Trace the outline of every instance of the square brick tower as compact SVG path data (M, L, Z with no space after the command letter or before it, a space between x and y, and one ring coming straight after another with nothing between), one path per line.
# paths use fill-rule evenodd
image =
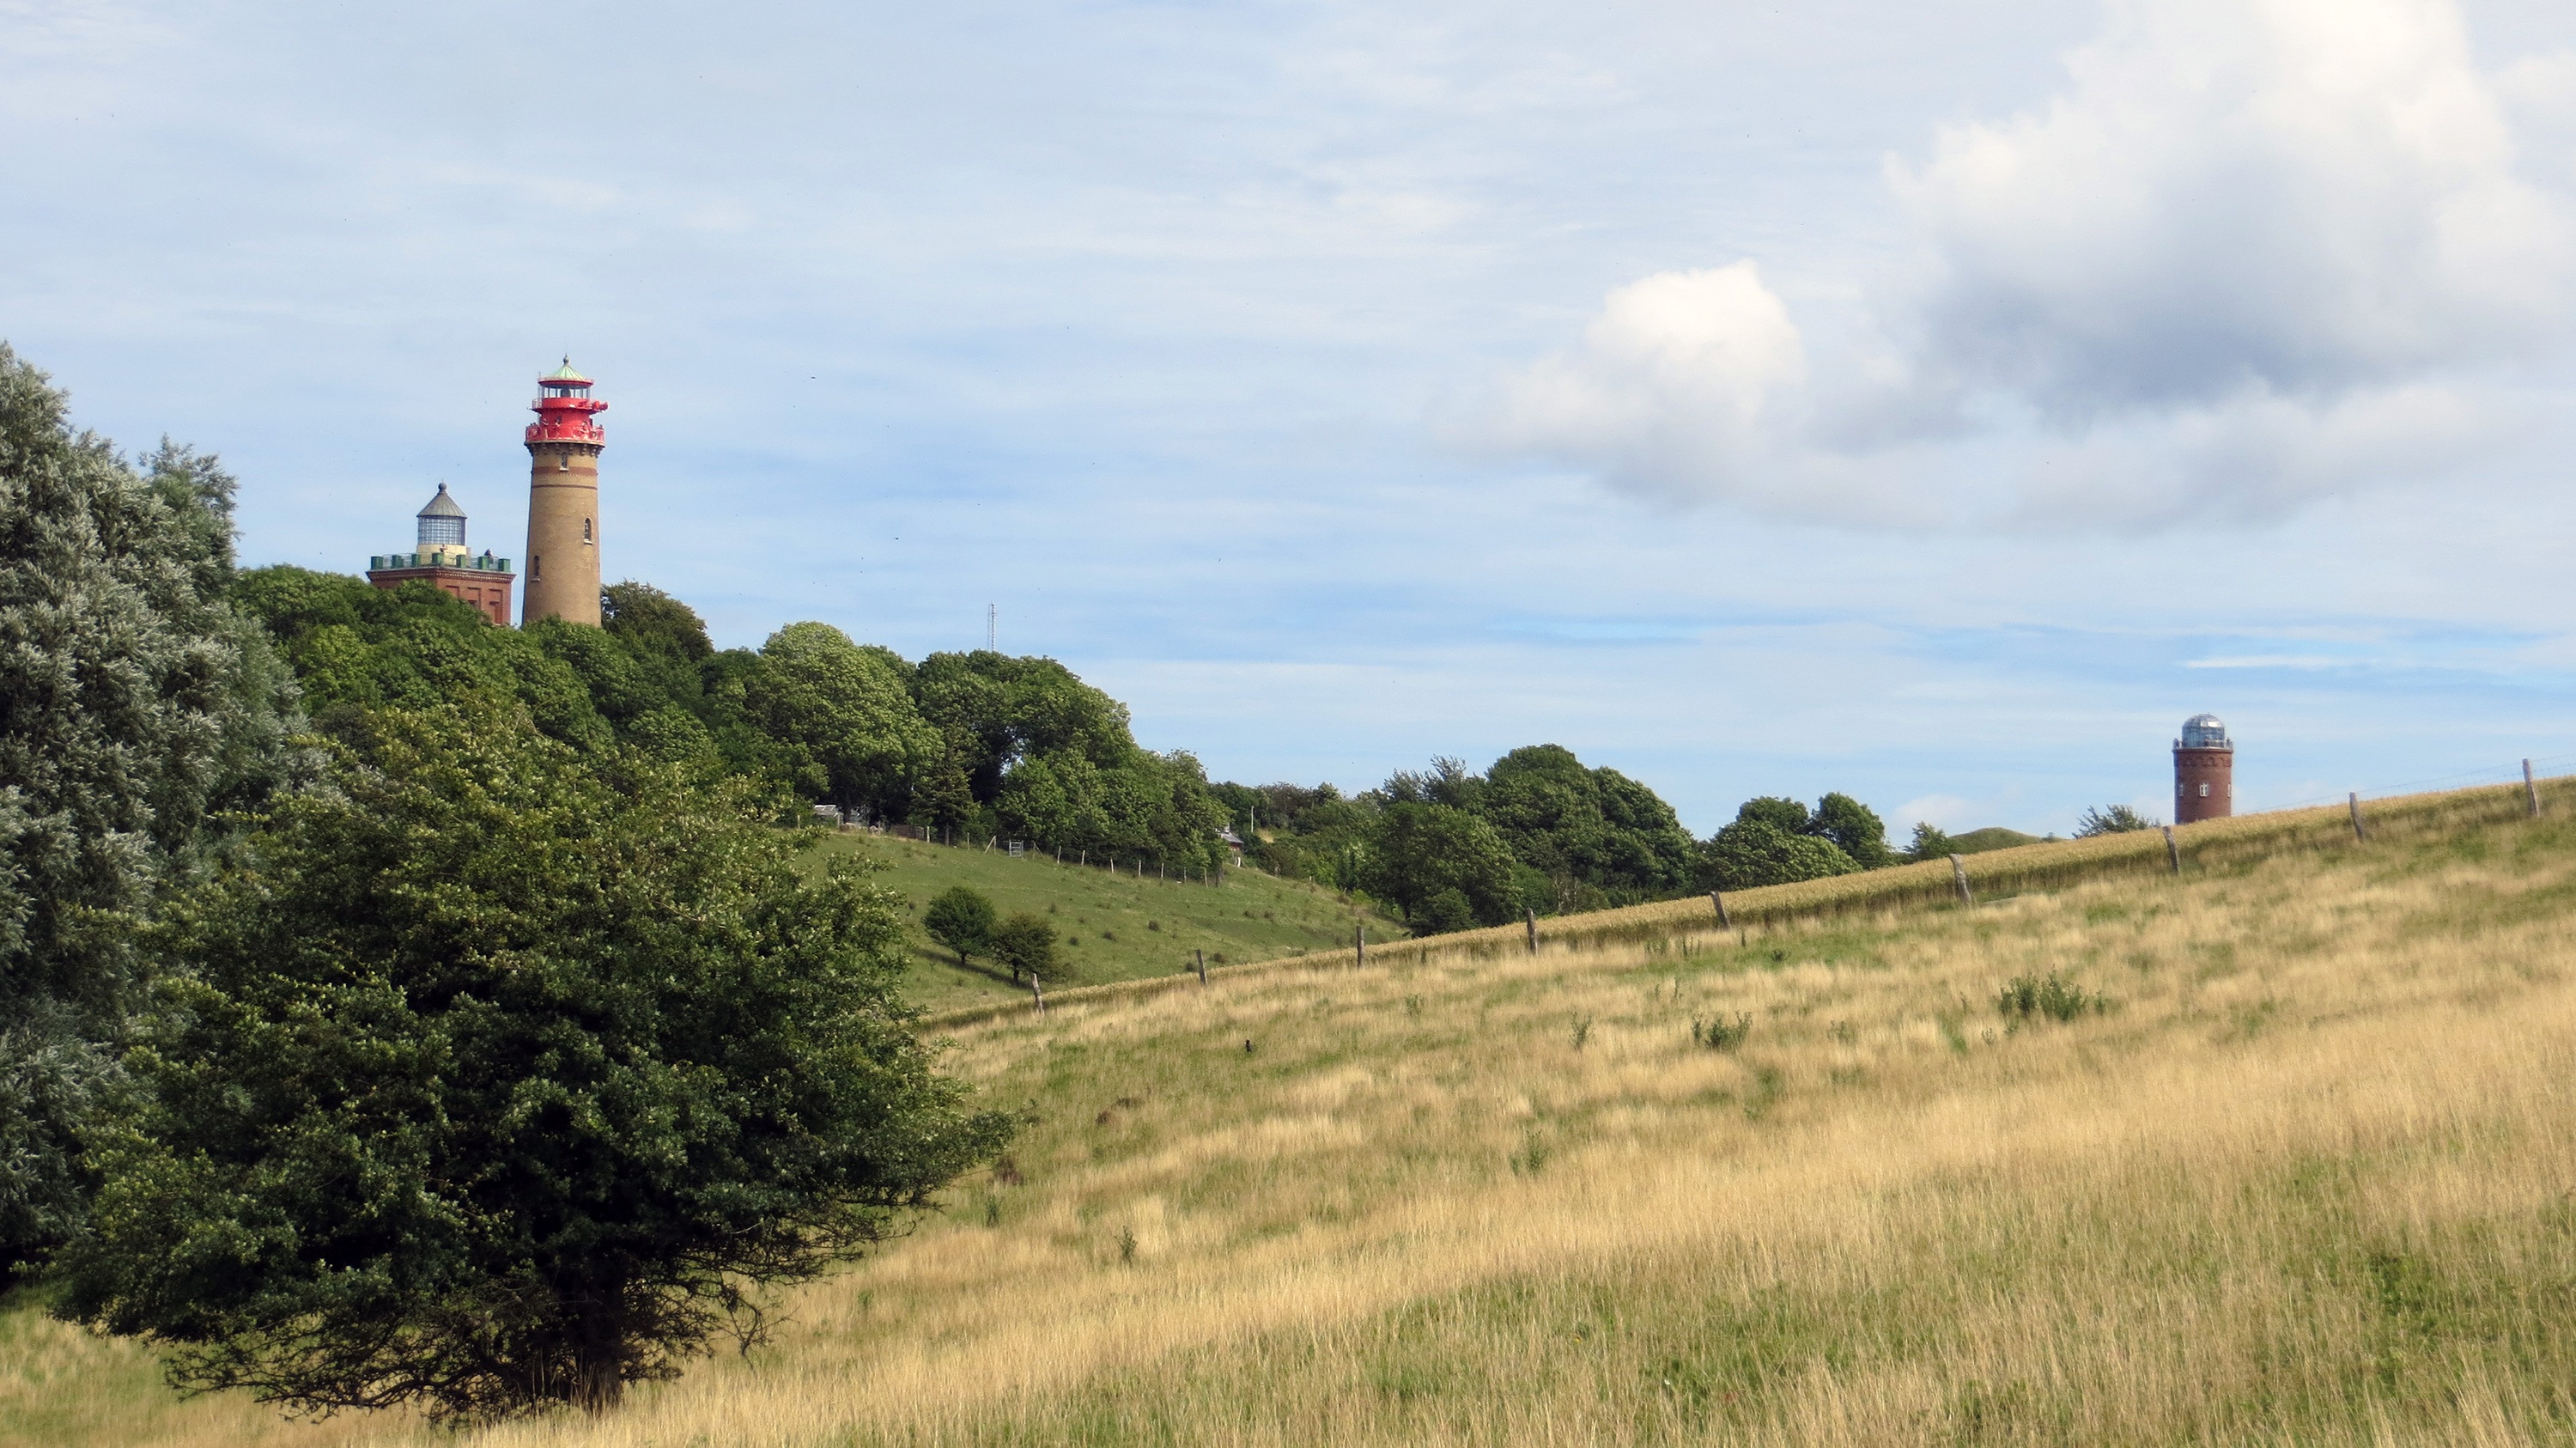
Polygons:
M466 515L442 482L435 497L417 515L416 551L371 557L368 579L377 588L391 590L412 579L423 579L479 609L494 625L509 626L513 576L510 559L494 557L488 549L478 557L466 553Z
M2185 721L2173 749L2176 787L2175 822L2180 825L2232 815L2232 769L2233 747L2222 721L2212 714L2199 714Z

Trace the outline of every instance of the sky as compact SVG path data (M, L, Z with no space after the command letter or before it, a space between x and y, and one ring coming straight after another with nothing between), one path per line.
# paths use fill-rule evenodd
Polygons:
M2088 805L2170 812L2170 740L2187 714L2218 712L2236 737L2240 810L2576 767L2576 496L2564 483L2576 436L2576 8L2514 0L1982 0L1972 3L957 3L935 6L0 4L0 337L70 391L75 421L138 451L165 435L216 453L240 479L241 557L351 572L410 541L412 513L445 481L481 547L523 552L526 424L536 376L569 354L609 403L601 517L604 568L689 600L726 647L814 618L911 656L983 645L989 604L1005 651L1051 655L1129 704L1142 743L1196 752L1213 778L1371 785L1393 770L1551 741L1648 782L1704 835L1755 794L1855 793L1890 822L2066 832Z

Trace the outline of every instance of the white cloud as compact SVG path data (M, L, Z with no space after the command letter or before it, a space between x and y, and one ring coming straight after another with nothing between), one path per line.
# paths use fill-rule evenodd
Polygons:
M2509 437L2517 420L2503 402L2452 386L2418 384L2366 389L2331 397L2299 397L2256 383L2226 398L2099 418L2080 431L2044 433L2026 449L2012 497L1995 521L2023 529L2063 531L2103 527L2148 530L2193 522L2262 524L2308 504L2360 488L2437 478Z
M2108 34L2068 58L2072 87L2041 112L1944 130L1921 171L1891 165L1889 179L1929 238L1941 274L1923 308L1931 344L1946 360L2074 417L2137 405L2213 402L2252 387L2305 396L2412 379L2428 367L2493 360L2555 335L2569 283L2569 221L2563 204L2515 174L2513 139L2493 88L2474 67L2458 12L2448 0L2135 0L2116 6Z
M1659 273L1611 292L1576 350L1543 359L1507 383L1500 413L1491 419L1495 443L1597 465L1620 485L1651 493L1728 492L1748 485L1778 426L1776 399L1805 380L1807 364L1802 338L1780 297L1764 284L1752 260L1713 269Z
M2576 212L2518 169L2515 127L2576 129L2566 56L2519 63L2495 81L2476 69L2453 0L2114 0L2103 36L2067 57L2068 85L2040 110L1942 129L1920 167L1889 163L1886 178L1920 233L1915 280L1878 298L1885 346L1820 354L1812 386L1797 323L1747 262L1708 272L1665 272L1612 293L1580 348L1510 379L1479 429L1486 443L1571 463L1624 490L1823 522L2122 530L2267 521L2332 495L2436 478L2517 432L2514 369L2563 341L2576 271Z

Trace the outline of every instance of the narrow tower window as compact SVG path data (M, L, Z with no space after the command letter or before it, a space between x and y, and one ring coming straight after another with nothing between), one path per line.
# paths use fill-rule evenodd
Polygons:
M530 562L530 579L532 583L542 581L542 562L541 555L531 555Z
M586 543L592 541L592 521L585 517L584 524L584 540Z

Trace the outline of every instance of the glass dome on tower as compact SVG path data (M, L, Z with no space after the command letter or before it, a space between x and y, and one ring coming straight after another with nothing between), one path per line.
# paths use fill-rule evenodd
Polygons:
M461 548L465 545L467 515L449 494L446 485L441 482L436 495L417 515L417 545L422 548L443 547Z
M2182 726L2176 747L2196 749L2231 749L2232 745L2227 735L2223 721L2213 714L2202 713L2187 719Z

